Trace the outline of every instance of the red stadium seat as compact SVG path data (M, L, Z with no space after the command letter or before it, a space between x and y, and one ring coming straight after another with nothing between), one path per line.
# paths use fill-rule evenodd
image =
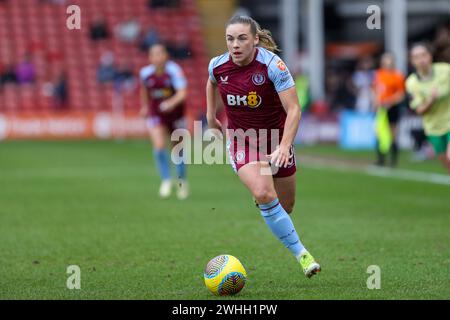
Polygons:
M37 72L38 81L34 87L6 86L0 96L0 110L11 110L15 112L23 110L51 110L51 101L40 93L41 88L46 81L55 79L61 71L65 71L67 76L70 100L70 107L74 110L111 110L113 90L111 84L104 86L97 83L96 76L97 67L102 53L108 50L114 51L118 63L130 62L137 76L138 70L147 63L147 54L139 49L138 45L123 44L113 36L114 26L132 16L136 17L140 23L142 32L146 31L150 26L154 27L163 39L181 40L184 34L188 34L192 46L193 58L181 62L189 81L191 105L203 109L204 81L198 77L199 69L207 66L204 44L196 4L194 0L182 0L180 9L150 9L147 5L148 0L73 0L70 4L76 4L83 8L82 30L69 30L64 27L67 15L64 6L25 0L8 1L8 5L0 7L0 62L9 61L18 62L29 52ZM112 37L105 41L94 43L89 37L89 23L98 14L104 14ZM139 98L138 91L125 93L125 109L138 111L139 107Z

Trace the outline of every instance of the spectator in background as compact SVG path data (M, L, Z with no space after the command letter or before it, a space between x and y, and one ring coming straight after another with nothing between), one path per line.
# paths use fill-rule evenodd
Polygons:
M0 61L0 92L2 92L3 86L3 79L4 67L2 63ZM1 0L0 0L0 4L1 2Z
M0 75L1 82L4 84L11 83L17 83L17 79L15 67L12 63L8 63L4 68L1 74Z
M148 52L149 49L154 45L160 42L160 38L157 32L154 28L150 27L147 31L141 42L141 43L140 47L142 51Z
M329 68L326 73L326 101L330 109L334 112L338 112L345 109L350 109L354 107L355 102L355 98L351 90L351 81L349 80L350 76L341 70L337 69Z
M188 38L182 35L178 35L180 36L177 40L171 41L165 41L166 47L169 54L173 59L177 59L180 60L188 58L192 56L189 46L189 43Z
M55 109L59 110L66 109L68 105L68 95L67 78L65 73L61 72L56 81L54 85L53 93Z
M68 1L66 0L39 0L39 1L41 4L46 3L58 5L63 5Z
M110 82L114 80L116 74L116 70L114 64L114 57L113 53L108 51L108 52L103 53L100 59L100 64L97 71L97 79L99 83L105 83Z
M44 84L42 88L42 94L46 97L50 98L52 102L51 103L53 108L58 111L66 109L68 106L68 93L66 76L64 72L61 72L59 76L53 81L49 78Z
M362 113L368 112L372 111L372 84L374 76L373 63L373 59L368 56L363 58L358 62L357 67L355 71L352 76L352 84L355 95L356 95L355 110Z
M34 65L32 63L29 55L26 55L23 61L17 65L16 70L16 77L17 81L19 84L23 84L34 83L35 81L36 73Z
M179 7L179 0L148 0L148 2L147 2L150 9L163 8L175 8Z
M115 33L117 38L123 42L130 43L132 43L136 41L140 33L141 29L141 27L139 23L135 18L132 17L127 20L117 25L115 29Z
M133 73L133 69L130 63L125 63L120 66L116 68L115 77L114 76L115 89L119 92L123 91L123 90L127 91L131 91L135 89L136 87L136 80Z
M94 19L90 26L90 36L93 41L96 41L105 39L109 38L109 32L105 18L101 15L97 15Z
M386 150L380 147L380 139L378 142L376 150L377 152L377 160L376 164L382 166L385 164L385 151L390 153L390 165L396 167L398 155L398 148L396 140L397 130L397 126L400 119L401 109L402 104L405 98L405 87L404 85L405 79L402 73L395 68L395 56L391 53L384 53L381 58L380 69L376 70L373 83L374 104L378 117L380 113L385 113L383 116L388 120L390 133L390 147Z
M437 30L435 39L433 44L435 51L434 61L439 62L441 62L450 63L450 26L443 26L437 29Z

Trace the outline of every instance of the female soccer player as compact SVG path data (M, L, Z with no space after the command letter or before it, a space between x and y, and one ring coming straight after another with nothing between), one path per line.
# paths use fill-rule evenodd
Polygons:
M407 78L406 83L407 92L411 95L412 99L410 107L423 117L423 122L424 130L438 157L450 175L450 64L446 63L433 63L431 51L428 46L422 43L418 43L413 45L410 51L411 62L416 71Z
M174 62L169 60L169 56L165 47L160 44L156 44L149 49L149 59L151 64L141 69L140 73L141 87L141 115L147 118L147 126L154 150L154 157L162 180L159 191L160 197L165 198L170 196L172 189L172 183L170 171L170 160L168 140L171 133L175 128L176 122L182 119L183 115L184 102L186 97L186 90L187 82L180 66ZM177 187L177 197L184 200L188 195L188 185L186 179L186 169L183 162L175 166L178 180Z
M387 116L389 123L392 142L390 149L390 162L391 166L395 166L397 164L398 152L398 148L396 140L397 130L397 125L400 118L401 104L405 97L405 88L404 84L405 80L403 74L395 69L395 56L391 53L384 53L381 58L381 65L380 69L376 70L373 85L375 100L374 105L377 110L382 108L387 110ZM377 165L384 165L385 161L385 155L377 146L377 154L378 156Z
M209 65L209 78L206 85L207 105L207 119L210 128L221 130L222 125L216 116L215 94L217 88L225 105L228 122L227 136L228 140L227 145L231 163L239 178L252 194L266 223L277 238L286 246L299 262L306 276L310 277L320 271L320 266L302 244L288 213L292 212L295 200L296 181L295 177L296 167L294 151L292 144L297 131L301 114L293 78L284 63L273 51L278 49L268 30L262 30L257 22L246 16L235 16L228 23L226 29L226 41L228 52L212 59ZM276 143L276 149L270 154L266 153L267 147Z

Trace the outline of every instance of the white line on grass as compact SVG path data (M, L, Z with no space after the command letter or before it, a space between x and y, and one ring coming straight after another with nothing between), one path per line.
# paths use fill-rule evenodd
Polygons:
M334 160L330 161L326 159L306 156L300 156L300 166L304 166L312 169L329 170L343 172L358 172L373 176L413 181L424 182L445 185L450 185L450 176L441 174L431 173L402 169L382 168L370 165L355 165L348 163Z

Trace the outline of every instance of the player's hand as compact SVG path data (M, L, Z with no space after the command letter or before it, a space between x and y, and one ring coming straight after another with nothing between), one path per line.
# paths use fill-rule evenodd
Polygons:
M164 102L163 100L159 106L160 111L164 113L169 112L173 109L173 107L170 103L165 100Z
M290 146L279 145L273 153L267 156L267 157L272 165L273 164L278 167L282 167L286 168L289 163L290 159L294 156L290 154Z
M432 101L435 101L439 96L439 92L437 88L433 88L431 92L431 97Z
M208 126L211 129L217 129L221 131L222 131L222 123L216 118L207 118Z
M221 136L217 136L216 132L215 131L217 130L221 132L222 132L222 136L223 136L222 128L222 124L218 119L214 117L214 118L207 118L208 126L211 129L216 129L211 132L217 137L221 139L223 138Z

